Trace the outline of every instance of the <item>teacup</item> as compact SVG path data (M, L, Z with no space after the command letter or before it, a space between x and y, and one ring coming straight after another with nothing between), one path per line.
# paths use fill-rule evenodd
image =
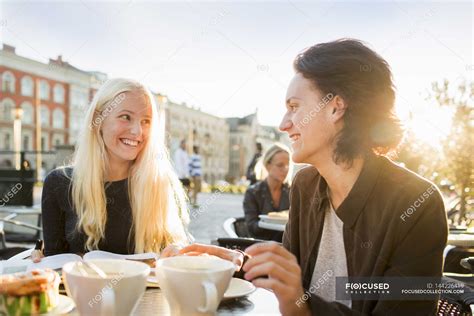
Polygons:
M168 302L170 308L173 314L190 315L209 315L215 313L222 298L229 285L231 279L236 267L234 263L212 256L178 256L158 260L157 265L157 277L161 288Z
M150 268L146 263L125 260L107 259L86 260L86 261L104 272L105 276L101 276L88 265L82 262L71 262L64 265L62 270L65 286L68 296L72 297L76 305L78 312L82 315L112 315L116 314L125 315L131 314L146 289L147 278L150 272Z

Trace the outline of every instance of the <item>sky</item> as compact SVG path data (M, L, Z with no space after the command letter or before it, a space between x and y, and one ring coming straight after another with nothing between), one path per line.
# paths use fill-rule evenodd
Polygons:
M437 109L425 98L432 82L448 79L452 82L472 81L474 71L473 52L473 5L470 1L452 2L405 1L401 2L377 1L362 2L354 1L217 1L210 2L182 1L169 2L161 1L12 1L0 0L0 42L16 46L17 54L44 62L59 55L79 69L103 71L110 77L129 77L143 82L152 90L166 95L175 102L182 102L221 117L248 115L257 109L260 124L277 126L283 116L286 88L293 75L292 61L299 52L312 45L345 37L361 39L386 59L392 68L397 89L397 112L406 119L411 111L416 122L417 134L433 142L449 128L449 113Z

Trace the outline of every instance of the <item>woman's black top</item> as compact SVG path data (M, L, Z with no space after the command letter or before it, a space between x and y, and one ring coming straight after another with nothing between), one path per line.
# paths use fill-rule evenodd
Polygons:
M45 180L42 195L42 213L44 244L44 252L46 256L62 253L73 253L82 254L86 252L85 246L87 238L84 232L76 230L76 224L78 219L72 203L72 188L71 184L72 168L58 168L50 172ZM130 232L132 228L132 214L131 207L128 195L128 181L125 179L120 181L106 182L105 186L107 218L105 230L105 238L99 242L98 249L120 254L134 254L134 234Z
M280 242L282 241L283 232L264 229L258 226L259 219L259 215L266 214L273 212L285 210L289 210L289 186L286 184L282 184L280 202L277 208L274 206L270 190L266 180L255 183L248 188L245 194L243 205L247 227L252 237L267 240L272 240Z

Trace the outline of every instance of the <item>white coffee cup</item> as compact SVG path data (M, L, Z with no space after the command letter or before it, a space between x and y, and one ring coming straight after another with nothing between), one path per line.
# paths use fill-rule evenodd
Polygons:
M81 315L112 315L116 314L125 315L130 315L146 289L147 278L150 272L150 267L145 263L127 260L105 259L97 259L95 260L86 260L105 272L106 278L102 277L81 262L71 262L64 265L62 269L65 286L68 295L74 300L77 309Z
M178 256L158 260L157 265L157 277L161 288L170 306L171 311L175 314L188 315L203 315L215 313L222 298L229 285L231 279L236 267L234 263L212 256Z

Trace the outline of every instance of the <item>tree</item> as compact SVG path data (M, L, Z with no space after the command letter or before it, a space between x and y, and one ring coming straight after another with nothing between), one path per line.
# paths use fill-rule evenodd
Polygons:
M445 161L444 166L447 178L454 183L456 190L460 197L460 219L464 218L468 199L473 197L474 169L474 107L473 103L474 97L474 82L462 83L452 89L447 79L441 83L435 82L432 85L432 92L429 97L441 107L451 107L454 112L451 129L447 137L443 142L444 157Z
M403 163L405 167L437 183L436 174L443 176L438 170L442 169L441 164L443 160L440 154L436 149L420 140L417 137L411 130L406 130L403 141L398 148L397 153L396 160Z

